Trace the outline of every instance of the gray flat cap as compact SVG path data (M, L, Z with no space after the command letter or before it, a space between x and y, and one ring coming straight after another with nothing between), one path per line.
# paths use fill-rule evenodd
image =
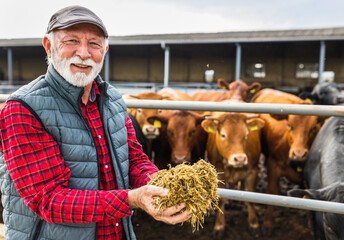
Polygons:
M104 32L104 35L107 39L108 35L107 31L105 27L105 26L102 21L95 13L88 9L84 7L75 5L76 6L70 6L62 9L53 14L49 22L47 29L47 34L55 29L64 29L76 24L84 23L88 23L93 24L97 26Z

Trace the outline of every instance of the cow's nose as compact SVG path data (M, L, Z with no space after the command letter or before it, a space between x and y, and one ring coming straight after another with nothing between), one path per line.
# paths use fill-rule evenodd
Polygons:
M174 155L173 158L172 157L174 163L179 164L185 162L186 162L187 158L187 156L185 155Z
M292 155L292 159L297 160L306 160L308 156L308 150L304 149L305 150L295 149L297 150L293 150Z
M150 125L149 124L146 128L147 133L153 133L157 130L156 129L154 126Z
M243 167L241 166L247 165L248 161L247 156L246 154L233 154L230 158L230 165L232 165L234 167Z

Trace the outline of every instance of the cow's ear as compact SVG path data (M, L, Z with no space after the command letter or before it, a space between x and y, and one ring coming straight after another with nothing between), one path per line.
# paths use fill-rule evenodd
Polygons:
M252 83L248 88L247 87L248 92L253 93L255 93L261 89L261 84L257 82Z
M210 119L206 119L202 121L201 125L206 132L211 133L215 133L217 131L218 125L218 120Z
M153 116L150 116L147 120L149 123L155 126L156 125L167 124L168 122L168 118L165 117L160 115L159 116L157 115Z
M136 117L137 109L135 108L127 108L127 112L129 113L135 117Z
M228 83L222 78L220 78L217 80L218 86L220 89L225 89L229 90L229 83Z
M255 118L251 119L247 119L246 122L249 130L251 131L255 131L260 129L264 127L265 123L266 122L262 119L258 118Z
M288 115L286 114L270 114L271 117L277 120L287 120L288 119Z
M312 199L320 200L324 200L324 196L323 198L321 191L317 190L309 189L304 190L302 189L292 189L294 190L289 190L287 193L288 196L301 198Z

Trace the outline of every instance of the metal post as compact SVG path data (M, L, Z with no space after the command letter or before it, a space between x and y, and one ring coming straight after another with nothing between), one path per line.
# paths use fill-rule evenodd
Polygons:
M170 49L168 45L167 47L163 41L161 44L162 50L163 48L165 52L164 59L164 87L168 87L169 83L169 73L170 57Z
M241 45L238 43L236 43L236 61L235 76L235 80L239 80L240 79L240 75L241 61Z
M107 82L111 81L109 80L110 78L109 74L110 70L109 64L110 58L110 50L108 50L105 56L105 64L104 68L105 74L104 72L105 76L105 81Z
M324 68L325 64L326 45L324 41L321 41L320 44L320 48L319 65L319 69L318 82L321 82L323 77Z
M11 48L7 48L7 52L8 68L8 80L10 85L13 85L13 63L12 50Z

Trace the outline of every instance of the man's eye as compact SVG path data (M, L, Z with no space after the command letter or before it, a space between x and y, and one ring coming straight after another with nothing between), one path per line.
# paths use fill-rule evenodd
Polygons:
M71 39L70 40L66 40L65 43L70 44L76 44L77 42L77 40Z

